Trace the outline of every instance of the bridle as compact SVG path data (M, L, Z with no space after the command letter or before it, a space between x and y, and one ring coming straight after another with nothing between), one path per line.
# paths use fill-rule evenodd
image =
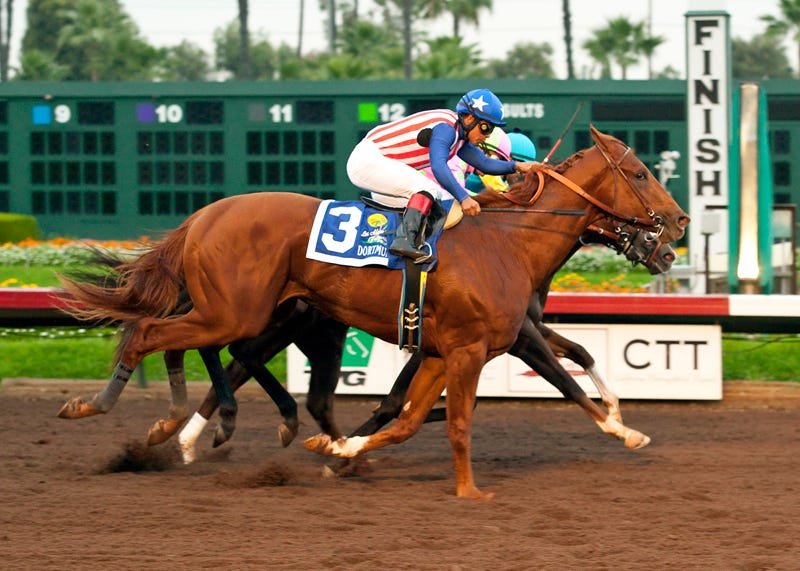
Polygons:
M596 242L585 237L586 232L599 236L603 244L623 256L635 266L640 263L649 267L662 246L658 234L640 227L629 227L626 223L609 230L591 223L579 239L580 243L585 246ZM674 256L674 252L670 252L668 256Z

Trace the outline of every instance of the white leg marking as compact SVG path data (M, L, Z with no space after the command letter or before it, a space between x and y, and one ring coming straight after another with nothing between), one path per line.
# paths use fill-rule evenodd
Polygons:
M179 442L184 464L190 464L196 459L195 446L196 442L203 429L207 424L208 420L204 418L196 411L191 419L181 431L179 435Z
M597 368L591 365L586 371L593 383L596 387L601 396L601 399L607 408L610 416L619 422L622 422L621 411L619 404L619 399Z
M331 443L330 448L331 451L334 455L342 457L351 458L355 456L359 453L368 437L358 436L347 438L341 438Z

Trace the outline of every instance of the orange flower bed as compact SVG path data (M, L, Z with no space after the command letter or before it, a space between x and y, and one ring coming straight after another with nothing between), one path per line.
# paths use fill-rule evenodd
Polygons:
M115 240L98 240L88 239L78 240L58 237L50 240L44 241L29 238L16 243L9 242L2 244L2 247L9 247L13 246L22 247L36 247L44 245L59 247L82 245L98 246L106 248L133 249L150 243L150 238L147 236L142 236L136 240L127 240L123 241Z

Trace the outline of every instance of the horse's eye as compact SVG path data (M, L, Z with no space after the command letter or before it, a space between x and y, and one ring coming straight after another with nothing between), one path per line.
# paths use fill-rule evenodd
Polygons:
M644 170L639 170L641 171L636 172L635 177L636 179L641 181L647 179L647 172Z

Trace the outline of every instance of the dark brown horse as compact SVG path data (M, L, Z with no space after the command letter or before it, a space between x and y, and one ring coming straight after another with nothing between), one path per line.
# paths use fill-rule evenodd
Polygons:
M144 356L159 351L221 346L262 333L280 302L300 297L331 317L393 343L397 336L396 311L402 277L382 269L340 267L306 259L305 252L319 200L300 195L276 193L232 196L197 211L151 251L131 263L120 286L106 288L65 280L64 286L77 302L75 312L87 319L117 320L125 324L126 333L119 346L117 366L107 388L89 401L74 397L62 409L63 416L74 418L105 412L115 403L132 372ZM507 351L515 341L533 294L570 252L581 233L591 224L607 216L654 229L673 240L682 236L688 217L625 144L592 128L593 148L577 153L549 175L536 205L539 210L584 208L587 214L579 219L538 213L508 215L488 212L479 217L465 219L440 240L437 278L428 282L423 327L423 351L427 354L406 395L407 404L395 425L372 436L332 442L321 439L311 445L318 450L348 457L406 439L415 432L445 387L448 433L455 458L456 492L459 497L485 498L475 485L470 458L470 424L478 378L484 362ZM184 286L193 304L188 314L172 317ZM511 192L531 196L535 190L535 174Z

